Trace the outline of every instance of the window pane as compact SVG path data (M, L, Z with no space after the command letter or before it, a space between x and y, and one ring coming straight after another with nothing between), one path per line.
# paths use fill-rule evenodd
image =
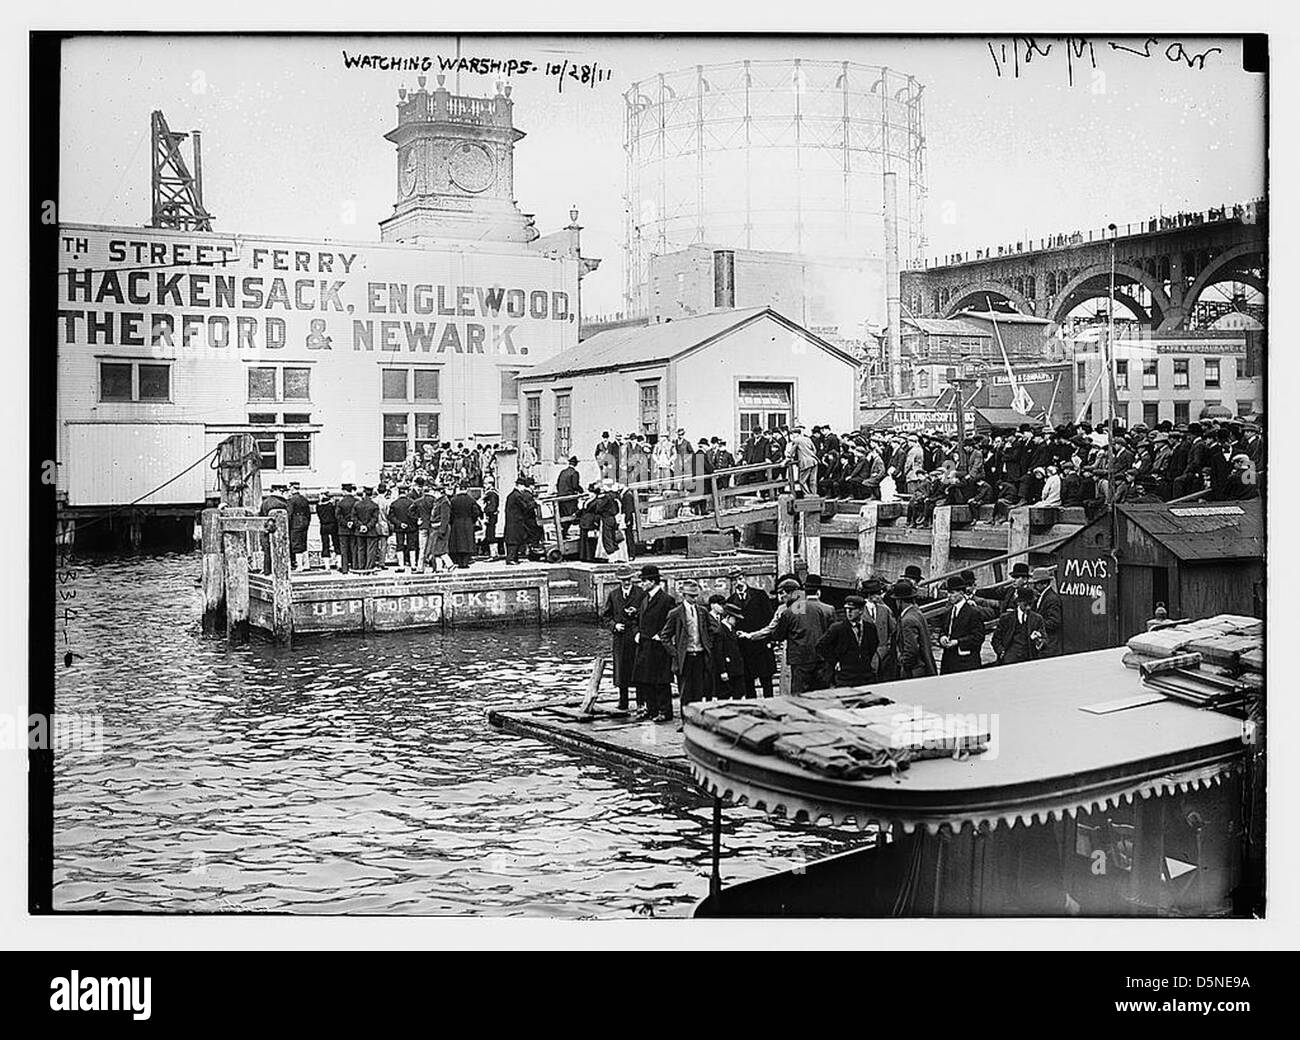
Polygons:
M272 425L276 423L277 416L276 413L249 413L249 423L253 425Z
M383 463L404 463L408 452L405 440L384 440L383 445Z
M274 470L278 469L277 456L277 438L273 435L256 438L256 444L261 460L261 469L266 470Z
M287 425L304 424L310 423L311 418L310 413L284 413L284 422Z
M415 436L417 443L425 441L436 442L439 436L439 413L415 413Z
M517 413L503 413L501 416L501 434L504 441L518 442L519 428L519 418Z
M399 370L385 370L381 371L382 383L382 399L407 400L408 370L401 369Z
M1149 427L1155 427L1158 422L1158 404L1153 402L1143 403L1143 423Z
M1220 384L1220 364L1218 360L1207 360L1205 363L1205 387L1218 387Z
M166 401L170 399L170 382L169 378L170 368L166 365L141 364L139 368L139 394L141 400Z
M101 363L100 367L101 387L100 398L104 401L131 401L133 397L132 386L132 364Z
M569 456L571 445L571 396L567 394L557 394L555 398L556 418L555 445L556 460L561 461Z
M414 399L436 401L439 397L439 371L432 369L415 369L414 374Z
M403 414L384 414L383 419L383 437L388 438L398 437L405 440L408 428L408 415Z
M541 439L541 409L540 396L534 394L526 399L527 419L527 440L540 457Z
M1189 402L1174 402L1174 421L1176 425L1185 424L1189 422L1190 414Z
M1086 367L1084 362L1076 362L1076 389L1081 390L1085 389L1086 381Z
M276 400L276 370L272 368L249 368L249 400Z
M501 389L501 403L512 403L517 400L517 384L518 372L514 370L500 370Z
M1116 361L1116 385L1117 389L1128 390L1128 361Z
M284 399L292 399L305 400L310 398L309 384L310 378L310 368L290 368L286 367L283 372L284 386Z
M310 443L311 435L304 433L284 433L283 438L284 462L285 467L310 467Z

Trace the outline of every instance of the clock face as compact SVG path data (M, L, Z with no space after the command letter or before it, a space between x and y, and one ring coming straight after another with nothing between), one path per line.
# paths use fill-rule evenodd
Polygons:
M453 149L449 161L449 172L452 181L463 190L474 193L482 192L492 185L495 175L494 163L487 149L476 143L465 143Z
M414 191L416 186L418 173L418 158L415 148L410 148L407 152L400 171L400 189L403 196L410 196Z

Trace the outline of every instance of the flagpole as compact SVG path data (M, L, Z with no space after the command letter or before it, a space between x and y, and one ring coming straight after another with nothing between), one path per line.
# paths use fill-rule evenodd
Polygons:
M1115 503L1115 449L1114 445L1116 417L1113 413L1116 394L1114 384L1113 355L1114 318L1116 225L1110 224L1107 229L1111 232L1110 247L1110 262L1107 335L1105 356L1106 402L1105 412L1110 415L1107 437L1108 463L1108 491L1111 502L1112 542L1116 532Z

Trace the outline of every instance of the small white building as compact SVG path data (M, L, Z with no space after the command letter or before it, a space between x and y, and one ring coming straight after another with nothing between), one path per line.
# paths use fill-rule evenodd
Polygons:
M591 337L519 375L521 434L536 448L547 481L574 454L586 464L583 473L594 468L594 449L602 434L640 432L654 439L684 429L691 440L721 436L734 453L753 428L776 428L802 421L806 426L829 424L838 431L856 426L857 362L853 356L769 308L724 311L634 328L611 329Z

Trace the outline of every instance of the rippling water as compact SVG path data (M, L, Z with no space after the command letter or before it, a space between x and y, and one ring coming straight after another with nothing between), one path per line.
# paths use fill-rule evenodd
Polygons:
M673 782L575 757L535 740L498 733L486 721L487 710L555 698L583 688L593 654L607 647L607 635L593 624L303 638L289 652L260 644L234 650L199 630L198 554L81 561L76 581L78 616L70 630L75 666L57 668L57 709L103 717L103 751L63 750L55 757L55 907L62 910L536 915L564 917L686 916L709 887L711 801ZM729 807L724 811L723 878L731 884L836 852L861 840L855 834L775 823L750 810Z

